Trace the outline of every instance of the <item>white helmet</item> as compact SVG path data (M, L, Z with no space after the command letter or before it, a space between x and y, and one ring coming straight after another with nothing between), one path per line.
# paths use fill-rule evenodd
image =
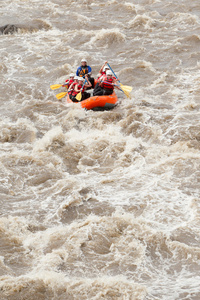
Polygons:
M82 64L82 62L86 62L87 64L87 60L86 59L82 59L81 62Z
M107 68L109 71L109 67L108 66L104 66L103 71L104 72L105 72Z
M78 80L79 78L80 77L76 76L75 75L74 80Z
M112 74L111 70L107 70L106 73L106 75L112 75Z
M82 77L78 77L79 82L80 81L84 81L85 79Z

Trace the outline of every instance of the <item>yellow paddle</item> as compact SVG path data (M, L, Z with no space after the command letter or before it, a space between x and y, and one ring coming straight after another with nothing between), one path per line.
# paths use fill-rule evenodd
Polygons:
M116 84L113 85L116 86L122 91L123 91L125 95L129 98L131 98L130 94L128 93L132 91L132 87L128 86L123 86L121 83L120 86ZM108 84L112 85L113 84L106 81L102 81Z
M128 87L127 89L127 86L125 86L120 83L120 88L127 97L127 98L131 99L130 92L132 91L132 87Z
M82 97L82 93L80 92L76 95L75 99L76 97L76 100L80 101Z
M121 90L122 88L124 91L131 92L133 88L131 86L123 85L120 83Z
M65 96L68 92L69 91L65 92L62 92L56 95L56 98L59 100Z
M77 94L75 98L77 99L75 100L81 101L82 97L82 91L84 87L87 80L85 78L85 80L80 92Z
M49 87L53 90L57 89L63 86L60 84L54 84L56 85L52 85Z
M126 96L127 98L131 99L130 93L121 89Z
M52 85L49 87L53 90L57 89L66 85L68 84L62 84L64 85L60 84L54 84L56 85Z

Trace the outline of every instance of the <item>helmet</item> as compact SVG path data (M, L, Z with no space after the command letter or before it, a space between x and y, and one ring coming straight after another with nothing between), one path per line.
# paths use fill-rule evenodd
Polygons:
M78 80L79 78L80 77L76 76L75 75L74 80Z
M106 73L106 75L112 75L112 74L111 70L107 70Z
M74 77L75 76L72 72L69 76L70 77Z
M78 80L80 81L84 81L86 80L82 77L78 77Z
M82 62L86 62L87 64L87 60L86 59L82 59L81 62L82 64Z
M103 71L104 72L105 72L107 68L109 71L109 67L108 66L104 66Z

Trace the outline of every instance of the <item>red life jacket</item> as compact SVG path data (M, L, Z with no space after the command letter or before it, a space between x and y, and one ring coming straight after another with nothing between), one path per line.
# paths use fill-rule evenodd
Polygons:
M70 96L73 92L75 87L75 85L78 83L74 81L72 84L72 88L71 89L68 93ZM70 85L69 86L70 88Z
M113 91L114 87L114 86L105 82L103 82L102 87L105 89L112 89ZM109 82L109 83L113 83L113 78L108 79L106 75L106 78L105 76L103 80Z
M70 79L68 83L70 87L70 85L74 82L74 79Z
M82 90L83 85L78 84L78 89L81 90L82 89L81 93L82 91L82 94L85 90L85 88L83 88ZM73 95L71 96L75 96L80 92L76 92L74 89L71 94ZM76 86L76 85L75 84L75 86ZM75 87L74 86L74 88L75 88Z
M68 79L64 82L68 83L66 85L69 89L69 86L75 81L72 79L68 80Z

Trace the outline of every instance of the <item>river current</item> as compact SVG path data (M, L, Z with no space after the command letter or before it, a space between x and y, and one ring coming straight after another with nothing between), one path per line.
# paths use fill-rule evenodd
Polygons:
M200 131L200 0L126 0L95 0L8 0L0 4L1 26L14 23L19 29L15 34L0 35L0 76L1 80L0 91L1 114L0 121L0 300L20 300L50 299L59 300L104 300L200 300ZM123 84L132 86L131 99L127 99L123 93L116 91L120 102L113 110L96 112L81 109L78 104L67 104L65 97L59 102L54 95L64 89L52 91L49 85L64 82L71 72L75 72L82 58L86 58L95 78L102 64L107 60Z

